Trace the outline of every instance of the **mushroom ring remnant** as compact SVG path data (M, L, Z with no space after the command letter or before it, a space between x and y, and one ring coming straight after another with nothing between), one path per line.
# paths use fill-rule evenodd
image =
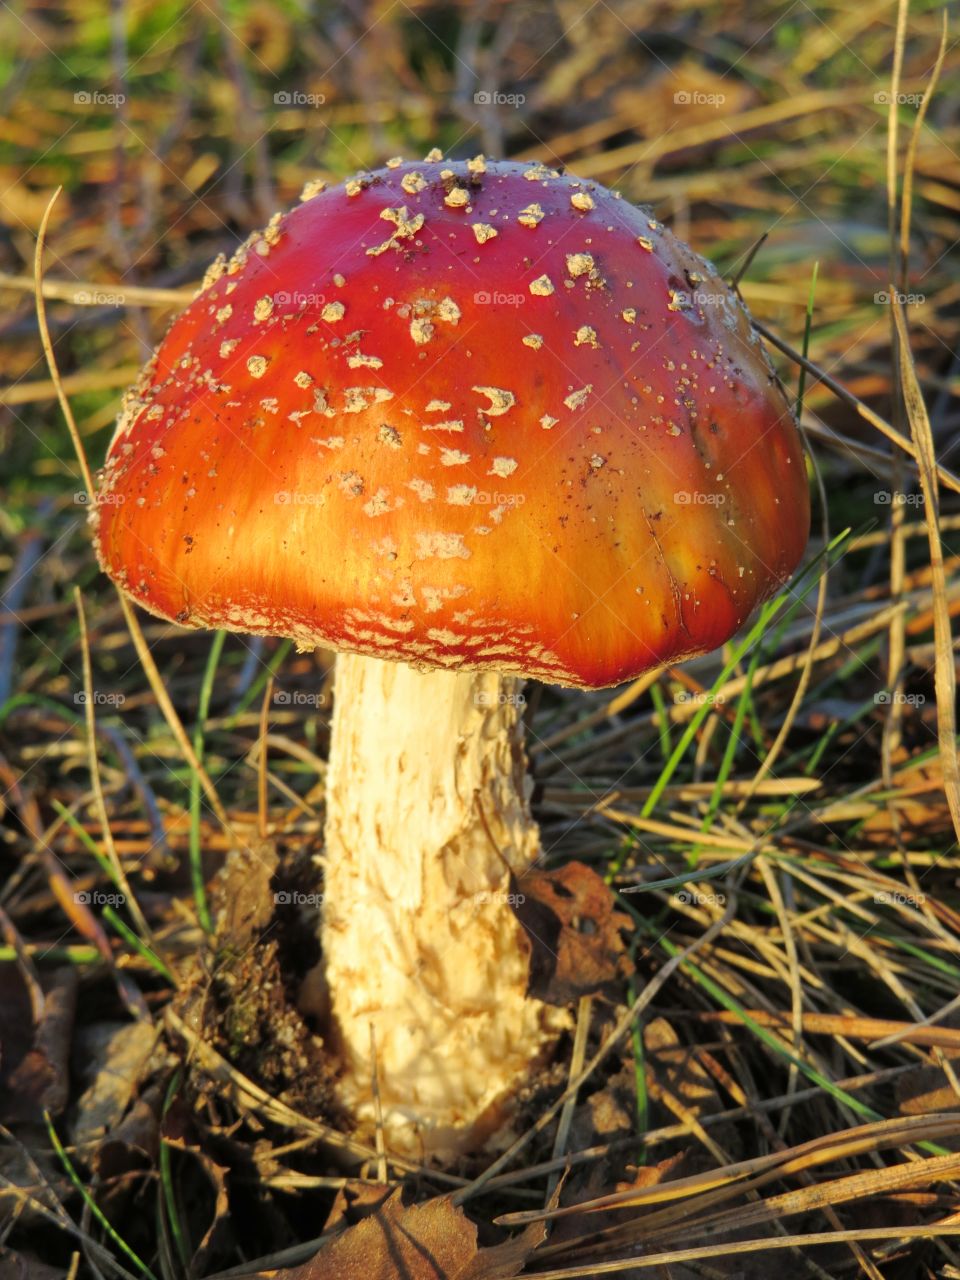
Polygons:
M371 1118L369 1024L374 1023L387 1127L393 1141L445 1151L472 1145L507 1123L517 1082L549 1048L564 1017L525 995L527 945L507 902L507 865L519 876L539 852L523 756L518 677L600 688L723 644L798 565L810 520L805 465L793 414L738 297L710 266L650 215L595 184L535 164L445 161L435 153L419 164L394 163L331 188L310 183L300 204L211 268L195 301L178 317L123 406L92 517L101 565L131 597L155 614L189 625L282 636L339 651L328 785L322 941L332 1040L343 1060L343 1095L363 1121Z

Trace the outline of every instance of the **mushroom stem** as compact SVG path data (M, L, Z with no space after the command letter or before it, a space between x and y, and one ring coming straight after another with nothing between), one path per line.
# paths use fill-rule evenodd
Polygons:
M370 1023L373 1027L384 1127L393 1147L447 1155L478 1145L508 1118L510 1098L566 1020L564 1014L526 996L530 945L511 908L509 867L518 877L539 853L538 830L530 815L523 739L521 681L492 672L419 672L404 664L343 653L337 660L327 797L322 948L334 1039L343 1061L341 1097L361 1124L374 1118Z

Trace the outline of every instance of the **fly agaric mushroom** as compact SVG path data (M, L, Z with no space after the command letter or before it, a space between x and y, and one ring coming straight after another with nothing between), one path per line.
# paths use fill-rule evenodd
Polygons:
M477 1144L506 1121L518 1085L549 1050L566 1015L527 996L529 946L510 908L508 867L519 880L540 851L525 772L520 690L523 677L583 688L606 686L721 645L796 567L807 539L809 512L804 462L794 418L742 305L714 269L647 213L595 184L534 164L447 161L432 153L423 164L392 163L331 189L310 183L301 204L211 268L197 297L173 325L126 400L106 462L94 523L101 566L149 612L185 625L280 636L338 651L327 788L322 943L332 1041L342 1059L342 1097L361 1122L372 1118L371 1023L374 1030L384 1122L392 1143L445 1153Z

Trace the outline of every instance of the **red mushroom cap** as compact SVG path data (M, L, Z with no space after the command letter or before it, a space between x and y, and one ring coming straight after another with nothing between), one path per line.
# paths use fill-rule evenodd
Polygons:
M597 185L535 165L442 161L433 154L424 164L393 164L330 189L313 183L301 204L210 269L201 292L175 322L128 397L108 455L94 518L100 563L125 591L154 614L188 625L290 636L303 646L322 645L430 667L512 670L560 684L601 687L721 645L796 567L806 542L810 515L804 461L793 415L738 298L709 265L645 212Z

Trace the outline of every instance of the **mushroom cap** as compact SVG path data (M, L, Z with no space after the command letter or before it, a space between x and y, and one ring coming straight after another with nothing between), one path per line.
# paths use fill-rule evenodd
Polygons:
M92 519L100 564L122 589L152 613L188 626L288 636L304 648L320 645L433 668L506 670L581 688L614 684L654 666L714 649L796 568L808 536L809 504L804 457L792 412L739 299L710 266L650 215L598 185L535 164L442 161L434 154L421 164L396 163L329 189L310 183L301 204L250 238L229 263L218 260L127 396L108 454Z

